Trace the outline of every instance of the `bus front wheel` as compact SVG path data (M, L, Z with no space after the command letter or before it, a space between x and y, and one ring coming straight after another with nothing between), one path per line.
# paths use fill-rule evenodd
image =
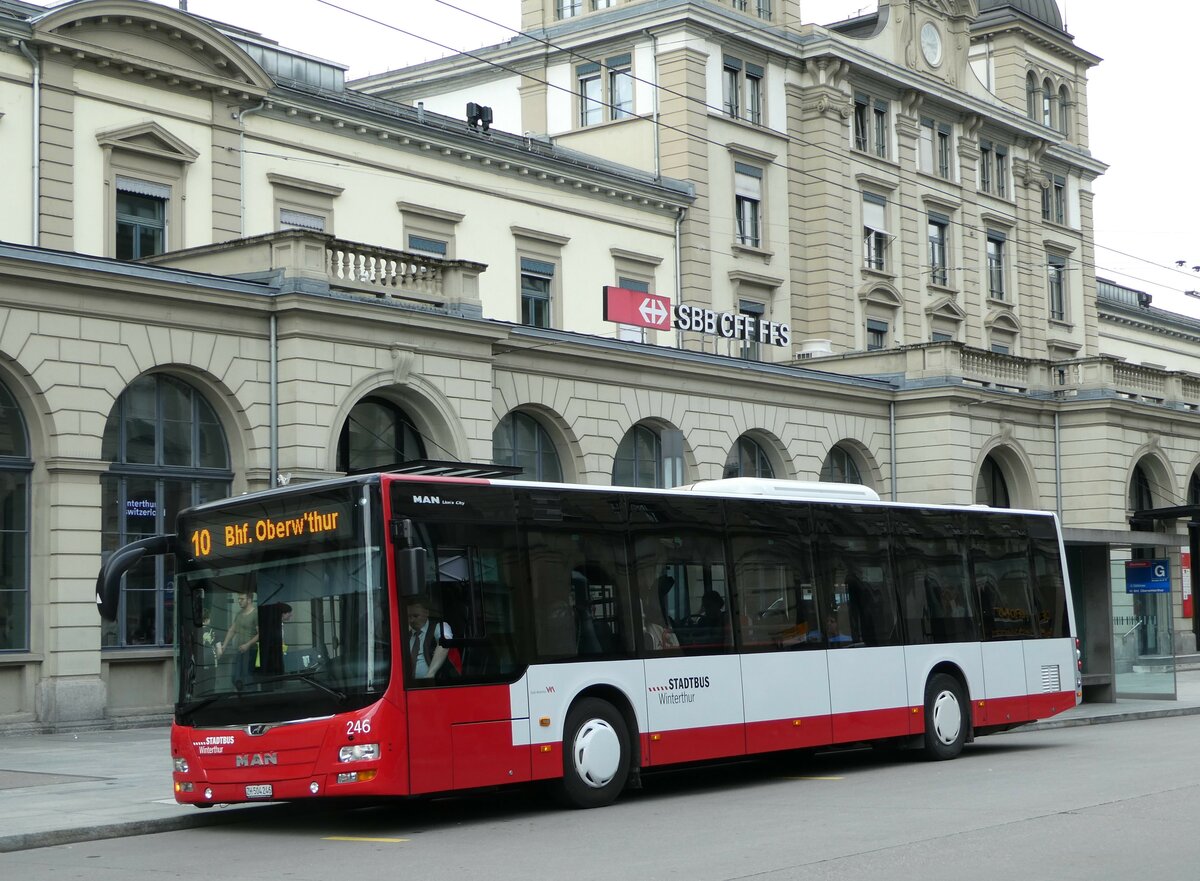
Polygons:
M596 698L584 698L573 707L567 717L563 739L564 773L562 783L562 794L567 804L580 808L600 807L611 803L617 798L628 780L631 760L628 731L625 721L617 709L607 702Z
M927 757L934 760L945 760L957 757L961 752L967 736L969 724L968 707L960 681L949 674L939 673L930 678L925 691L925 740L924 747Z

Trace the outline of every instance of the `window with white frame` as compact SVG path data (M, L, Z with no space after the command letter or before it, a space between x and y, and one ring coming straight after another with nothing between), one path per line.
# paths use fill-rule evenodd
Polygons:
M739 314L753 317L755 328L764 318L766 310L764 303L740 298L738 305ZM742 340L738 355L741 359L757 361L762 360L762 345L758 340L756 335L752 338Z
M556 0L556 17L561 20L575 17L581 14L582 10L582 0Z
M616 4L617 0L591 0L591 9L594 11L614 7Z
M631 53L627 53L606 59L603 65L593 62L577 65L575 69L580 126L584 127L598 124L607 120L618 120L632 117L634 108L634 95Z
M163 253L166 249L167 235L167 209L171 194L169 186L124 176L116 175L116 222L115 257L120 260L135 260Z
M646 342L646 328L636 325L618 324L618 339L634 342ZM650 285L647 281L626 276L619 275L617 283L618 287L642 293L650 293Z
M552 327L552 291L556 265L552 262L526 257L520 257L521 323L528 326L547 328Z
M761 225L762 211L763 169L743 162L735 162L735 198L736 242L741 245L758 248L762 245Z
M1050 78L1043 79L1041 94L1041 103L1042 109L1041 122L1045 127L1053 128L1053 102L1054 90Z
M939 285L944 287L949 285L948 249L948 235L950 220L948 216L937 212L929 211L927 224L929 273L931 284Z
M1005 278L1005 260L1006 238L1005 233L989 230L987 234L986 249L988 296L993 299L1002 300L1006 299Z
M952 128L950 124L926 117L921 119L918 144L918 166L920 171L947 179L952 176Z
M1008 152L1006 145L994 143L983 138L980 142L979 180L979 188L981 192L989 193L1003 198L1007 198Z
M744 120L754 124L762 124L764 68L760 65L744 61L736 57L724 55L722 72L723 110L728 117Z
M771 20L772 16L772 4L771 0L757 0L757 13L759 18L766 20Z
M882 272L887 270L887 251L890 237L887 231L887 202L885 198L872 193L863 193L863 222L864 266L869 269Z
M855 94L854 109L854 146L857 150L871 153L881 158L888 158L889 131L889 103L885 100L873 97L860 92Z
M887 321L876 318L867 318L866 323L866 347L868 351L878 351L887 347L889 326Z
M1047 253L1047 290L1049 315L1052 320L1065 321L1067 317L1067 296L1066 257Z
M1058 91L1058 130L1065 137L1070 136L1070 116L1069 112L1070 102L1069 92L1067 86L1063 84Z
M1042 195L1042 217L1044 221L1050 222L1060 225L1065 225L1067 220L1066 201L1067 197L1065 177L1049 173L1043 186Z
M455 259L455 239L457 225L463 220L465 215L445 208L436 208L421 204L402 201L397 203L403 220L404 248L410 252L446 259Z

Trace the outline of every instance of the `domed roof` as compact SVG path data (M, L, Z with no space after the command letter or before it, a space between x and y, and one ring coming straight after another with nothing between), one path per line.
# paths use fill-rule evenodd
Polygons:
M1033 19L1059 31L1064 31L1063 21L1060 10L1055 0L978 0L978 10L981 15L987 11L1009 7L1028 16Z

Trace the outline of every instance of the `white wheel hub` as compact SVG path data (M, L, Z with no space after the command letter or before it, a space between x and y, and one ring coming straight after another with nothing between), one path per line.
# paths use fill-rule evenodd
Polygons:
M940 742L946 745L953 744L959 737L962 725L962 715L959 701L953 692L946 690L939 693L935 698L932 705L932 726L935 735Z
M589 719L577 730L572 747L573 765L581 780L590 787L598 789L604 787L614 778L620 765L621 753L621 745L619 736L612 726L603 719Z

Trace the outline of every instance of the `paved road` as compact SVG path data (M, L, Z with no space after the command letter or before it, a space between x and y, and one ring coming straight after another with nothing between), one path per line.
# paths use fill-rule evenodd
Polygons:
M785 879L981 879L1196 879L1195 827L1200 788L1193 757L1200 719L1183 716L1011 734L978 741L957 761L938 763L866 751L658 775L610 808L579 812L552 808L534 791L344 809L298 810L291 806L255 808L220 826L0 854L2 874L24 881L114 875L130 880L164 877L323 879L366 878L606 879L610 878L781 881Z

